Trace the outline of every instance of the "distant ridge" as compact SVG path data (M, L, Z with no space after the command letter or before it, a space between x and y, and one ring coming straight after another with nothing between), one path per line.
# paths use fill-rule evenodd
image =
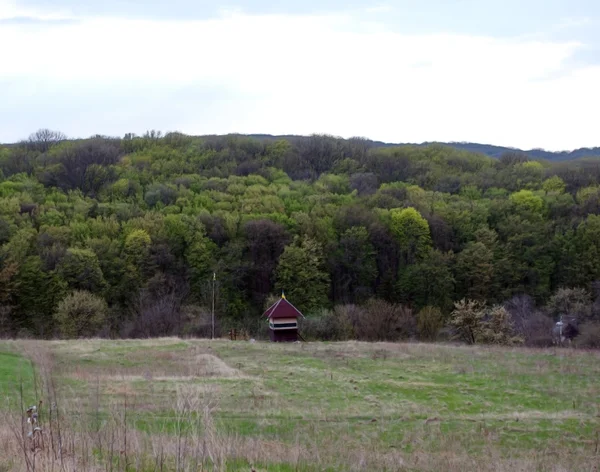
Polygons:
M600 147L586 148L588 147L580 148L570 151L553 152L542 149L523 150L516 148L469 142L440 142L436 141L419 143L390 143L372 140L362 137L372 148L399 147L405 146L420 147L435 145L446 146L465 151L480 154L494 158L499 158L506 153L514 153L523 154L532 159L558 162L589 158L600 158ZM210 138L226 136L241 136L261 140L269 141L282 139L292 141L299 141L311 138L307 135L276 135L256 133L249 134L239 133L230 133L219 135L214 134L208 135L188 135L203 138ZM4 143L0 142L0 146L11 147L19 145L19 143ZM78 141L86 138L69 138L70 141ZM328 136L337 139L344 140L346 139L331 135ZM121 139L118 137L111 137L111 139Z
M447 146L471 152L478 153L495 158L500 158L504 153L511 152L521 153L526 155L532 159L541 159L551 161L568 161L582 158L595 157L600 157L600 147L588 148L580 148L572 151L552 152L541 149L523 150L515 148L476 143L464 142L426 142L418 144L414 143L389 143L367 140L375 147L415 146L442 145ZM302 139L306 137L295 135L279 135L257 134L251 134L250 137L269 140L274 139Z

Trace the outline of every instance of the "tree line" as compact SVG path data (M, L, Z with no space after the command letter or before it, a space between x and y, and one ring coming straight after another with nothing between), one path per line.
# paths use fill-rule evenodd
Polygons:
M577 337L592 345L600 318L600 158L557 163L531 159L519 152L507 152L497 159L440 145L420 147L378 147L364 138L343 139L320 135L282 139L258 139L238 135L194 137L176 133L147 132L144 136L105 137L71 140L52 130L40 130L21 143L0 146L0 334L7 336L151 336L175 334L206 335L213 288L212 279L216 273L216 308L221 328L244 327L258 335L264 327L259 317L268 302L283 290L309 320L304 329L316 337L347 336L368 339L461 336L455 321L461 309L477 312L473 342L489 342L502 322L511 328L503 340L516 340L538 345L550 342L553 324L563 316L577 331ZM387 315L388 325L377 327Z

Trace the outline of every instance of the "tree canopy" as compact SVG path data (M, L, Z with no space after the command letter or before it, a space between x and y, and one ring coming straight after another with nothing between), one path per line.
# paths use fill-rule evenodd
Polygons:
M561 290L582 290L589 295L584 319L594 321L599 310L593 310L600 273L600 167L596 158L562 162L535 161L514 152L497 159L443 145L380 147L360 138L346 140L324 135L278 139L235 135L194 137L176 133L69 140L59 131L41 130L22 143L0 146L0 333L13 334L23 331L38 337L62 332L77 335L99 328L114 335L124 335L154 305L173 318L170 328L186 321L186 313L199 313L211 304L214 273L216 310L224 323L258 318L268 297L284 292L307 315L338 304L366 305L373 298L406 305L410 309L450 316L456 302L463 299L497 306L517 296L529 295L538 306L555 306ZM94 320L79 331L64 328L78 312ZM497 309L498 320L508 316Z

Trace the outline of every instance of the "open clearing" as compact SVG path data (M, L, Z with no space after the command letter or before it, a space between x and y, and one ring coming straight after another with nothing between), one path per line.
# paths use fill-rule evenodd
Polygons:
M61 414L63 470L247 470L297 471L346 470L521 470L592 471L600 464L600 353L562 349L536 350L452 346L423 344L345 343L278 344L198 340L162 339L137 341L108 341L104 340L39 342L28 341L0 342L0 391L4 420L0 429L0 448L8 453L0 456L0 470L27 470L17 435L11 433L19 423L20 388L27 406L50 396ZM61 464L46 451L37 451L38 470L61 470ZM56 430L42 407L41 422L47 436Z

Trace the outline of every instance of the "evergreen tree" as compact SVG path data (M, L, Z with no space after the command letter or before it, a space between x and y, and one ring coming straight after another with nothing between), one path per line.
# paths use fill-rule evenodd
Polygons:
M276 289L280 292L284 292L299 310L309 314L328 305L328 295L330 287L330 279L325 267L322 247L315 240L306 237L301 239L296 239L293 244L286 246L280 258L276 271Z

